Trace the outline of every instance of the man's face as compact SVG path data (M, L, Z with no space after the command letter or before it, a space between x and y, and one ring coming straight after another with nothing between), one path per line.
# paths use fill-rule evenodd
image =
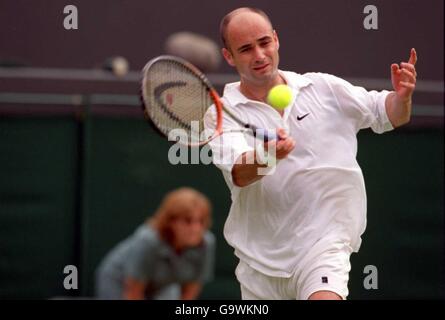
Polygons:
M233 17L228 26L226 35L227 49L223 47L223 55L228 63L236 68L241 78L242 82L258 86L264 85L272 81L277 77L278 73L279 53L278 55L279 43L276 32L272 28L269 22L261 16L255 13L249 12L243 12Z

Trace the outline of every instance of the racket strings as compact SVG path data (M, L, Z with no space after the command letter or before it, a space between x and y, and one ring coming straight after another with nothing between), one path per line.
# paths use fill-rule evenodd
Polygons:
M167 137L171 130L176 129L182 129L175 132L185 134L189 142L200 142L207 139L209 134L203 135L204 127L204 117L209 107L213 102L206 87L200 77L181 64L174 61L160 61L150 66L150 70L146 72L145 87L146 92L145 96L149 98L149 103L146 107L151 119Z

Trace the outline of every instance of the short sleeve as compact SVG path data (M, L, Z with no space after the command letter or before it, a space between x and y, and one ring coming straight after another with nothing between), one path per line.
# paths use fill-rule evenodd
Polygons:
M354 119L355 121L357 131L361 129L370 128L377 133L381 133L394 129L387 115L385 103L387 95L391 92L387 90L377 91L373 90L369 91L362 87L353 85L347 81L331 75L327 75L328 82L337 100L339 106L344 113L350 118Z
M212 151L212 159L214 164L225 173L225 177L230 179L232 183L231 172L233 167L237 160L243 153L254 150L248 143L243 132L226 132L209 142L209 145ZM211 106L207 112L204 119L204 128L210 132L214 132L216 127L216 112L214 106ZM237 129L241 129L240 125L224 113L223 115L223 130Z

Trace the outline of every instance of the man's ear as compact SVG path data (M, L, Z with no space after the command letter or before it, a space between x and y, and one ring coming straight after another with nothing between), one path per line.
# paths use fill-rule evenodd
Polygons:
M276 30L273 30L273 37L275 41L277 44L277 51L279 48L279 40Z
M233 62L233 57L230 51L225 48L222 48L222 54L225 59L230 66L234 67L235 65L234 60Z

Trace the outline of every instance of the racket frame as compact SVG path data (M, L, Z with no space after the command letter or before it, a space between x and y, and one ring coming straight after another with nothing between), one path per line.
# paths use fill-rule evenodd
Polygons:
M276 133L267 132L264 130L259 130L253 125L245 123L224 106L219 95L211 83L202 71L192 64L184 59L176 56L168 55L161 55L149 61L143 69L141 93L143 105L144 113L150 122L151 125L157 127L155 121L150 117L150 113L146 110L151 106L147 104L148 98L145 88L146 88L147 75L152 65L153 65L161 60L166 61L171 61L178 64L187 69L195 76L199 79L206 89L210 97L214 104L216 112L216 127L214 132L210 138L196 143L187 142L186 145L192 147L205 145L218 136L228 132L239 132L248 133L257 138L261 138L266 142L277 138ZM223 112L227 113L230 117L242 127L239 129L223 130ZM164 136L168 136L163 131L157 128ZM182 140L177 141L183 144Z

